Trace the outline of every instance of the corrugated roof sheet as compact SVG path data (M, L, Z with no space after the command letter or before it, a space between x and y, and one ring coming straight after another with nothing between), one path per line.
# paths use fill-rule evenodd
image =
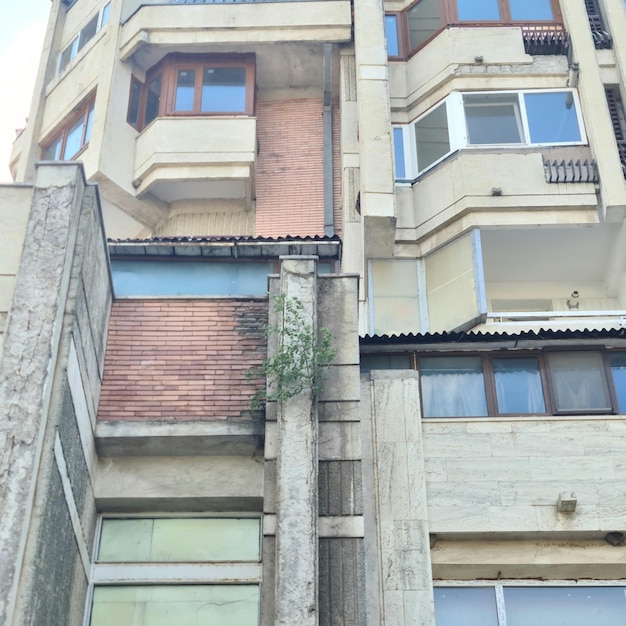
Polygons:
M110 256L156 257L160 256L242 258L275 258L286 255L315 255L323 259L339 259L341 255L341 239L337 236L294 236L277 238L245 236L204 236L200 237L182 236L173 237L154 237L147 239L108 239Z
M612 329L541 329L509 333L505 332L476 332L470 331L393 335L367 335L360 338L361 346L369 346L382 345L386 346L409 345L421 346L426 344L489 343L524 341L561 340L591 340L626 339L626 328Z

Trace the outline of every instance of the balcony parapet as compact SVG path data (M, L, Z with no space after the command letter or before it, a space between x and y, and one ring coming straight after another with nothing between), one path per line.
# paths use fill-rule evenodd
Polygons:
M134 185L139 196L149 192L165 202L191 198L242 198L249 202L253 196L256 153L256 119L248 117L190 117L182 118L171 117L157 119L138 136L136 140Z

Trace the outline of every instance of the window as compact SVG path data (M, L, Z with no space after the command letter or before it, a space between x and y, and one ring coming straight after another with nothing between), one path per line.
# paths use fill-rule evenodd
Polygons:
M94 106L94 101L92 98L89 103L79 109L78 114L72 117L70 122L49 142L44 146L42 157L43 160L71 160L75 158L89 142L93 116Z
M483 26L516 24L525 25L550 25L561 19L557 0L418 0L401 12L386 14L394 19L385 23L389 57L405 58L420 48L447 25L472 25ZM395 28L395 34L390 32Z
M524 91L452 93L440 103L408 125L394 126L393 132L396 181L411 181L454 151L462 148L488 146L543 146L580 144L586 141L576 92L572 90L546 91Z
M139 626L166 623L171 626L206 623L234 626L257 626L259 609L260 557L260 518L211 517L143 518L102 518L94 571L95 584L89 626L108 626L112 624L133 624ZM231 584L236 578L241 584Z
M269 262L231 262L165 261L138 261L113 259L111 263L114 289L116 296L228 296L265 296L267 292L267 275L273 272L273 264Z
M252 115L254 111L254 96L255 68L253 55L204 56L192 55L170 55L148 72L146 83L142 84L133 76L131 83L127 121L139 131L158 116L237 115Z
M436 626L456 626L461 623L465 626L497 626L502 623L512 626L553 626L563 624L570 626L622 626L626 612L626 587L607 584L574 586L570 583L559 585L553 583L530 586L518 586L503 584L488 584L473 586L434 588Z
M108 3L103 7L94 15L89 20L79 33L60 53L57 68L57 73L63 72L70 62L84 47L95 35L107 23L110 9L110 3Z
M576 414L608 414L626 410L626 352L608 352L599 350L584 350L531 352L522 354L428 355L418 357L424 417L466 417L508 415Z

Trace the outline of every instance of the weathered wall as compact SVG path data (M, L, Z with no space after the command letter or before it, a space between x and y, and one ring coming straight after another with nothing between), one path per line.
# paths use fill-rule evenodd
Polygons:
M259 148L256 176L256 235L276 237L290 235L323 235L324 210L322 112L322 99L302 99L257 101L257 135Z
M111 284L96 189L86 184L79 164L40 165L37 170L31 210L7 331L4 356L0 364L0 419L7 436L3 439L1 503L3 522L0 537L0 620L6 624L80 624L90 570L90 552L95 524L95 508L92 483L93 449L92 423L100 384L105 336L111 297Z
M250 400L258 386L260 380L246 379L246 372L261 363L265 356L265 339L263 330L267 317L267 300L212 299L208 300L162 299L129 299L116 301L113 305L108 340L101 400L98 420L222 419L245 416Z

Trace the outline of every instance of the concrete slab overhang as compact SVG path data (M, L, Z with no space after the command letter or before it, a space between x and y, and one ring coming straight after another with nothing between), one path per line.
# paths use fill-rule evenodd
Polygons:
M180 50L181 45L243 44L253 42L279 43L284 42L343 42L351 40L351 6L348 0L315 0L307 2L279 2L181 5L177 4L152 6L147 2L141 5L123 24L120 41L120 52L122 60L128 59L145 46L172 46Z
M251 117L164 117L154 120L136 139L134 184L140 197L149 192L164 202L197 198L231 198L244 199L249 203L254 195L254 176L256 156L256 119Z

